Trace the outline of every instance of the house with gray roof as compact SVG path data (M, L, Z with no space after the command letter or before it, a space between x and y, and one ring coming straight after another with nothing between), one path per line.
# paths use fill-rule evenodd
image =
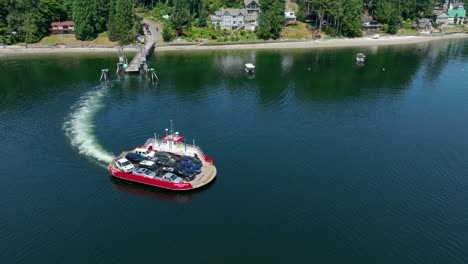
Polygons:
M215 12L211 17L211 22L213 26L218 26L222 29L228 29L233 30L240 29L255 30L258 26L258 20L260 12L260 7L259 0L244 0L245 8L241 9L229 8L223 8L220 10Z

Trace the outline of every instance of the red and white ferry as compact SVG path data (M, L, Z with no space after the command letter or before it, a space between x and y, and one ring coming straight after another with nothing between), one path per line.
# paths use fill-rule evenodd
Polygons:
M166 129L166 135L159 140L155 134L155 138L149 138L143 146L139 146L133 150L122 152L116 159L112 160L108 166L108 170L113 177L129 181L172 190L189 190L201 187L211 182L215 177L217 172L212 159L204 154L200 148L194 144L191 145L184 143L184 138L172 130L172 120L171 123L171 129ZM171 173L171 168L176 164L167 165L163 165L164 171L159 167L155 170L148 166L148 160L157 161L158 155L163 153L172 155L175 159L185 160L185 164L190 163L186 161L189 160L198 161L196 167L198 174L191 178L178 176L176 173ZM135 154L126 155L130 153L138 153L147 161L135 160L131 160L125 159Z

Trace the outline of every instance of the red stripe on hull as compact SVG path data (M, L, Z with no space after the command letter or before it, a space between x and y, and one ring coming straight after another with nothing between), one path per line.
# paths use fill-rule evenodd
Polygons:
M130 181L139 183L153 186L167 189L172 190L189 190L193 189L193 186L189 183L174 183L160 180L156 179L147 178L140 176L132 174L125 173L115 169L110 166L109 165L108 169L111 175L117 178Z

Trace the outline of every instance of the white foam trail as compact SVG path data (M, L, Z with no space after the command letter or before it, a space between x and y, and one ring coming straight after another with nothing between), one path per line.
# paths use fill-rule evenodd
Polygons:
M78 102L71 107L71 113L66 118L63 128L67 137L70 139L72 146L76 147L79 151L79 153L103 162L108 163L115 157L101 147L94 134L94 128L93 119L98 110L103 107L102 100L107 93L109 88L106 86L101 86L96 89L88 92L81 96Z

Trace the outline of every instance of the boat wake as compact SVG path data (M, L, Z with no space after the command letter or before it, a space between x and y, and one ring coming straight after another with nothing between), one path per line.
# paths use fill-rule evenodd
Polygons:
M104 150L97 140L94 134L94 128L93 119L98 110L102 108L103 106L102 100L108 92L109 88L106 84L86 93L80 97L79 101L72 106L70 114L65 118L65 122L63 126L66 135L70 140L72 146L78 149L80 154L90 157L99 161L109 163L115 156L105 150Z

